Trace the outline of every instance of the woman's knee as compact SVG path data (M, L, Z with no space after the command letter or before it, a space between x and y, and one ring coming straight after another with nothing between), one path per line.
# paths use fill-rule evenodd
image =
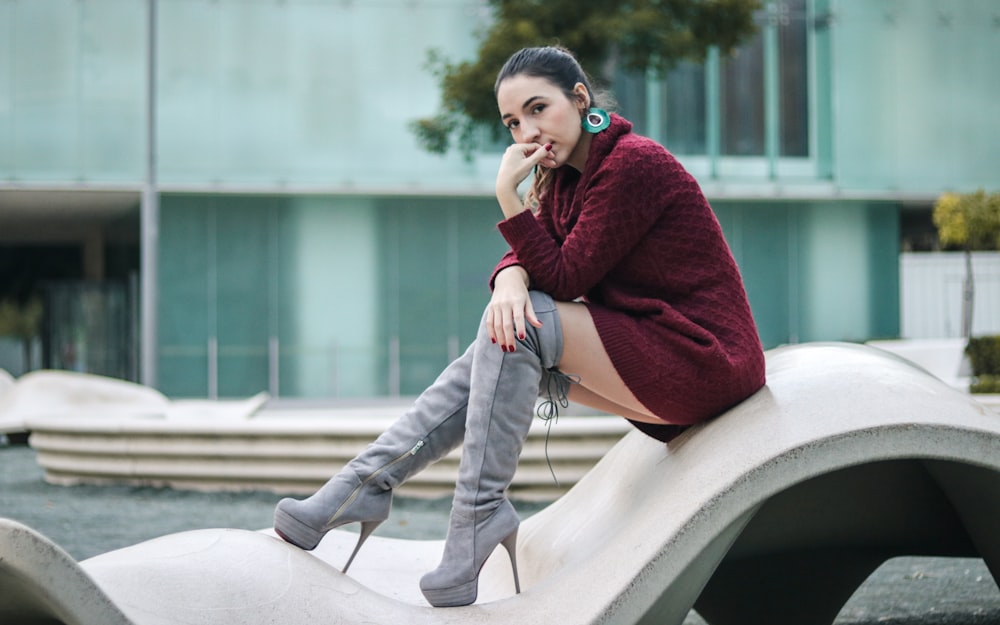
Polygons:
M558 308L557 302L548 294L542 291L536 290L529 290L529 297L534 311L536 315L548 313L557 312Z

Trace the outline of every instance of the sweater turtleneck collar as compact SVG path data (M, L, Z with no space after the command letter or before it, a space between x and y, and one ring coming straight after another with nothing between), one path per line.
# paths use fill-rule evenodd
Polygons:
M591 176L595 169L614 148L620 137L631 132L633 126L631 122L615 113L610 113L611 123L609 127L604 130L593 135L584 169L581 173L582 178L587 178Z

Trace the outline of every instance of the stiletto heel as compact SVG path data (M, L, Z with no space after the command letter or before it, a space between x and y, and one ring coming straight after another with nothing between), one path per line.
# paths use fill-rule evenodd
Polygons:
M507 552L511 563L515 587L516 594L521 594L516 559L516 551L517 529L516 530L501 542L501 543Z
M372 533L384 521L380 520L370 521L361 522L361 527L359 537L355 547L343 569L342 572L346 574L350 566L361 547Z
M503 499L499 507L489 516L477 522L467 518L459 521L460 516L453 512L442 561L452 566L441 566L421 578L421 589L428 602L434 607L444 607L468 605L476 601L478 594L478 580L484 564L500 544L505 548L512 565L516 592L520 592L519 578L516 569L516 539L519 522L517 512L508 499Z

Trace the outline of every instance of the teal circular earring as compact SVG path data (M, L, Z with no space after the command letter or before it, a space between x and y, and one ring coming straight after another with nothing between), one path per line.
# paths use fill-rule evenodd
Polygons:
M587 111L582 120L582 128L589 133L595 134L604 130L610 126L610 116L604 109L593 107Z

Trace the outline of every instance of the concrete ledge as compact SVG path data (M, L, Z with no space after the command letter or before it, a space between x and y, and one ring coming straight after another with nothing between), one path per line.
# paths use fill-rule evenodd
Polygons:
M47 481L61 485L119 483L203 490L265 490L284 493L310 494L381 433L392 421L391 417L314 411L311 417L300 413L265 413L261 417L232 420L197 419L183 420L83 417L36 417L29 421L32 432L29 442L36 450ZM537 419L532 426L511 492L517 499L554 500L580 479L631 427L623 418L595 417L562 417L551 426L547 454L559 483L555 483L546 460L547 423ZM457 475L460 448L407 483L399 492L408 496L431 497L451 496ZM398 414L406 407L393 405L381 410Z
M246 399L217 401L203 400L186 400L172 401L155 389L127 381L98 375L59 370L38 370L27 373L16 380L0 369L0 434L24 433L30 430L29 422L38 417L98 417L182 419L211 417L215 419L247 418L257 412L269 399L269 393L263 392Z
M965 391L969 389L971 369L965 354L967 339L957 338L942 338L938 339L908 339L867 341L867 345L895 354L924 369L929 373L953 387Z

